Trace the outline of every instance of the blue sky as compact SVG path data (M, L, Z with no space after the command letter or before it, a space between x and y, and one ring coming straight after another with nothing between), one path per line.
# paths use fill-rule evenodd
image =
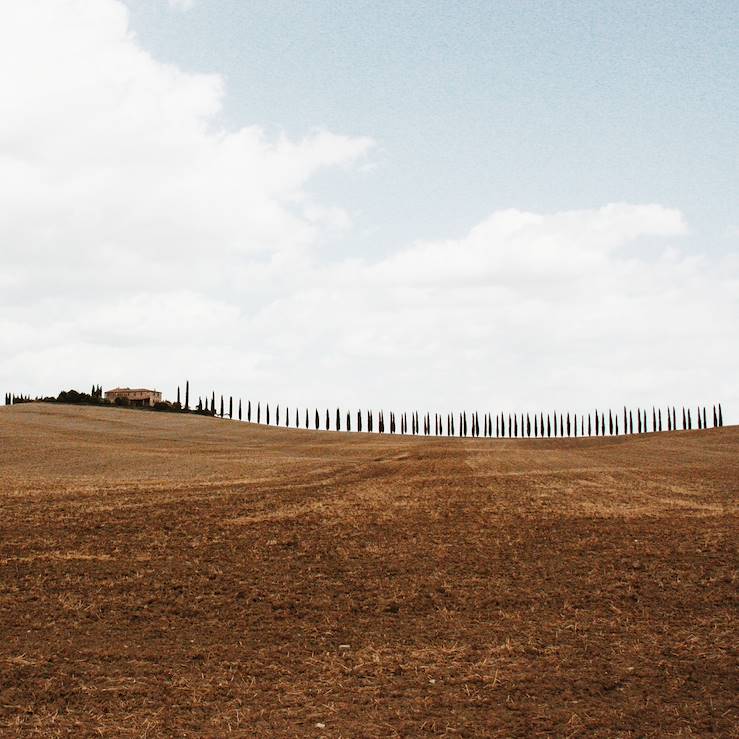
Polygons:
M195 394L213 392L300 407L520 411L724 403L727 420L739 420L739 219L737 71L739 66L739 6L735 3L538 3L186 0L36 0L0 6L0 386L32 395L91 385L155 387L171 398L187 377Z
M174 12L164 3L130 0L133 27L147 48L189 70L223 73L229 89L224 111L232 126L253 122L297 136L316 126L347 134L372 136L380 147L377 172L346 184L346 178L327 176L317 185L363 214L360 223L381 233L375 248L396 246L410 238L453 238L494 209L512 207L541 211L595 207L607 202L662 202L681 209L701 238L695 248L732 249L729 235L737 226L737 147L739 44L739 5L734 2L374 2L199 0L186 12Z

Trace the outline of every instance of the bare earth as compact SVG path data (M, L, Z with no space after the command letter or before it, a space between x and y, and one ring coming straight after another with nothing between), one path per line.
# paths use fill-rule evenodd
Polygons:
M27 405L0 408L0 733L4 736L303 736L322 737L463 736L600 736L604 737L737 735L737 533L739 529L739 428L572 441L447 440L270 429L228 421L126 410Z

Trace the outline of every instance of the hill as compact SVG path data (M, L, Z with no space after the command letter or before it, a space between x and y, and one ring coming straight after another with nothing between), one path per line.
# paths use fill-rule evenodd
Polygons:
M577 440L434 439L273 429L215 419L124 410L32 404L0 408L0 726L4 735L226 736L644 736L729 734L736 729L736 535L739 518L739 428Z

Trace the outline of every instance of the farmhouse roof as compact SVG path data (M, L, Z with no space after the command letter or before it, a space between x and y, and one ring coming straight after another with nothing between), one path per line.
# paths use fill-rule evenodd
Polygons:
M113 388L105 392L124 392L122 391L131 392L156 392L158 391L145 388L132 388L124 387L126 388L116 387L118 388Z

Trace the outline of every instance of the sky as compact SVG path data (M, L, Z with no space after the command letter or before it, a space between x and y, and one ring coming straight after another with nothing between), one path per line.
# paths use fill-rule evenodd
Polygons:
M93 385L156 387L171 399L188 378L195 396L212 392L295 407L518 411L723 404L726 421L739 423L739 95L739 6L734 2L458 2L395 0L270 0L29 0L0 6L0 387L34 395Z

